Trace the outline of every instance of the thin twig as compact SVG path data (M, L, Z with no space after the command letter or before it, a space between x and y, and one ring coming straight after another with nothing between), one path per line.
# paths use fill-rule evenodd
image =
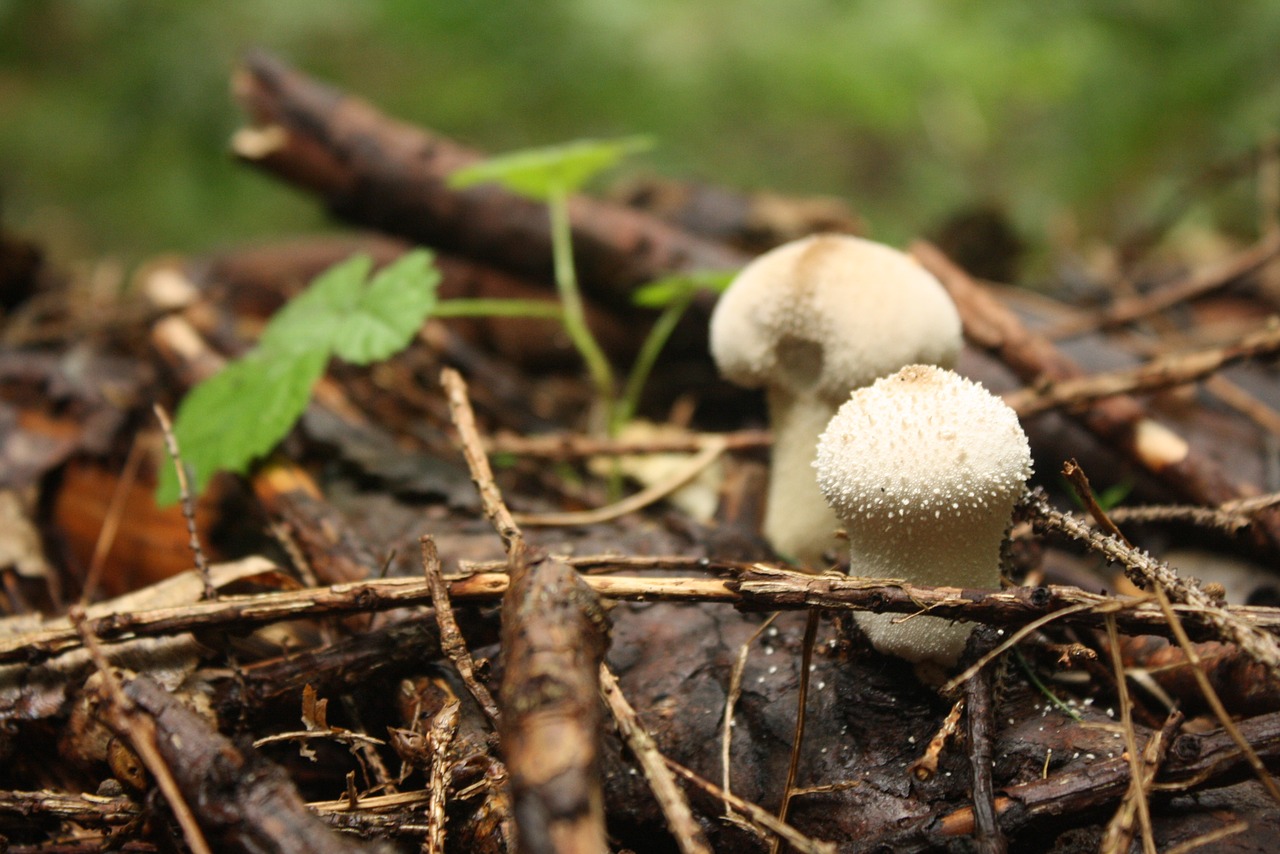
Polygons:
M129 451L112 493L85 577L80 602L85 605L91 601L101 579L102 573L118 532L124 514L125 500L136 481L139 466L144 456L142 444L136 436L131 443Z
M1092 549L1123 566L1127 576L1138 586L1163 588L1174 602L1191 606L1189 612L1213 628L1223 640L1237 644L1249 657L1266 667L1274 676L1280 676L1280 645L1275 636L1243 621L1193 582L1182 578L1166 564L1111 537L1090 528L1079 520L1050 508L1042 496L1033 495L1024 502L1034 515L1037 526L1046 530L1057 530L1082 542ZM1180 627L1170 626L1175 633Z
M746 816L766 831L782 838L801 854L835 854L837 849L834 843L811 839L785 823L779 822L777 818L762 807L729 793L682 765L663 755L663 761L678 775L714 797L722 799L726 805Z
M491 723L497 725L500 716L497 704L489 690L477 680L473 661L454 615L449 593L449 585L445 583L437 547L433 538L427 534L420 538L424 574L431 591L435 615L441 641L441 647L454 665L464 683Z
M446 391L451 418L458 432L462 450L470 471L472 479L480 495L486 517L493 523L509 555L516 549L516 544L523 540L520 528L512 516L495 484L492 470L484 450L482 441L468 397L466 383L458 372L450 368L444 368L441 373L441 382Z
M168 416L161 404L155 403L153 410L160 424L168 452L174 466L179 486L180 503L189 534L189 545L196 566L204 583L204 599L215 600L218 595L210 577L208 564L198 536L194 504L188 481L185 463L183 462L179 445Z
M1250 826L1248 821L1237 821L1212 831L1206 833L1168 849L1164 854L1187 854L1205 846L1217 842L1248 830Z
M941 753L947 742L959 732L959 727L966 700L962 697L954 703L937 731L926 746L925 752L908 766L907 770L910 775L922 782L932 779L936 774ZM980 672L980 667L975 673Z
M557 460L569 460L595 456L613 456L676 453L695 453L703 449L709 439L723 440L726 451L750 450L768 447L772 440L771 432L762 430L745 430L721 434L712 434L689 432L683 435L660 435L641 439L611 438L571 433L525 436L505 434L487 438L485 446L490 454L508 454Z
M1108 644L1115 674L1121 718L1120 722L1130 769L1130 785L1122 804L1109 824L1100 850L1106 854L1128 854L1132 841L1132 813L1136 812L1142 832L1143 854L1156 854L1156 850L1148 800L1150 780L1139 753L1132 718L1132 704L1119 645L1119 638L1113 616L1107 618Z
M616 677L604 663L600 665L601 692L623 738L642 769L666 820L668 826L682 854L710 854L712 849L693 815L689 802L672 775L653 739L645 729L636 712L622 692Z
M785 782L778 814L779 821L785 823L787 819L792 795L798 772L805 729L807 698L810 681L810 668L821 612L814 609L808 612L802 643L801 667L798 682L796 721L793 734L793 740ZM775 837L771 850L773 854L780 852L783 841L780 837Z
M769 615L741 646L731 672L722 725L722 788L726 793L731 792L731 754L732 734L734 726L734 709L741 695L743 676L751 647L776 619L778 615L774 613Z

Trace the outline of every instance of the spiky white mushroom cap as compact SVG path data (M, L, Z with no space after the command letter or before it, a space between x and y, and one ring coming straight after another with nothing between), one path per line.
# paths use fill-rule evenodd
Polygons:
M710 324L710 348L723 376L743 386L785 386L794 394L810 393L837 406L854 389L910 363L953 364L961 346L959 313L940 283L909 256L888 246L848 235L820 234L790 242L761 255L745 267L717 303Z
M839 409L818 441L815 465L823 494L849 530L851 574L891 578L938 586L995 588L999 586L999 551L1014 504L1023 493L1032 468L1029 444L1014 411L979 385L945 369L914 364L857 391ZM962 649L969 629L930 617L890 626L891 619L859 619L877 648L909 659L952 663Z

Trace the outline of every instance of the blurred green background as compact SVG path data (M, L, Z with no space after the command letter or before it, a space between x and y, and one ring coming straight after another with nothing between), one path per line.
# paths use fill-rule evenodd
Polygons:
M927 231L956 210L984 202L1000 205L1034 246L1065 230L1111 239L1152 219L1203 170L1272 138L1280 121L1280 3L1118 2L1028 3L1023 0L787 0L542 0L536 3L299 0L196 2L176 0L0 0L0 202L7 225L65 256L111 255L133 260L158 251L191 250L327 227L312 201L229 160L225 143L241 119L228 96L228 75L241 51L259 45L395 114L493 152L587 136L651 134L660 145L636 167L730 186L842 196L865 217L872 235L895 243ZM1257 227L1253 182L1246 178L1198 192L1187 219L1217 230L1247 234Z

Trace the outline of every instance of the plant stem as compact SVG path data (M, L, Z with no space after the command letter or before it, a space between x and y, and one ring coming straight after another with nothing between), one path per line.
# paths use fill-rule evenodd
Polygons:
M614 434L635 415L641 395L659 355L697 292L691 288L688 292L667 305L654 323L637 354L626 383L623 395L614 411L614 417L609 433Z
M617 421L614 415L616 404L615 383L613 371L608 359L588 327L579 289L572 252L571 229L568 214L568 194L561 189L551 193L548 199L548 207L550 216L556 286L562 305L564 326L572 342L585 361L588 371L600 397L608 428L611 434Z

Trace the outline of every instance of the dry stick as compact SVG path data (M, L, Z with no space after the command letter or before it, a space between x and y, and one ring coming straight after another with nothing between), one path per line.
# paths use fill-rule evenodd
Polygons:
M479 493L485 514L495 527L509 556L522 550L522 535L520 529L505 503L495 483L493 475L467 394L466 383L458 372L450 368L444 368L441 373L441 382L446 392L451 417L458 432L462 450L474 483Z
M802 656L797 698L797 712L789 763L778 815L779 822L786 822L799 766L805 728L807 698L810 681L810 667L821 611L812 608L808 613L802 643ZM773 854L778 854L784 841L779 837L775 837L771 850Z
M1132 720L1132 701L1128 691L1127 680L1119 646L1119 639L1113 616L1107 619L1108 642L1114 670L1121 715L1121 724L1130 770L1130 787L1116 814L1109 824L1100 851L1104 854L1128 854L1132 841L1131 811L1136 810L1142 831L1142 843L1144 854L1156 854L1156 850L1148 800L1150 780L1146 773L1138 748Z
M1147 408L1132 396L1120 395L1098 400L1086 410L1072 415L1104 444L1117 450L1193 504L1214 505L1244 496L1245 489L1231 480L1219 464L1190 446L1184 439L1152 418ZM1018 317L933 246L919 242L911 248L914 256L944 284L961 314L967 341L992 353L1026 384L1033 385L1047 381L1060 382L1081 376L1082 370L1042 335L1029 331ZM1257 544L1280 549L1280 514L1268 514L1257 521L1255 536Z
M684 854L710 854L712 850L693 814L689 802L672 775L653 739L645 729L636 712L622 692L616 677L603 662L600 667L601 692L620 732L642 769L680 851Z
M111 705L111 715L115 720L120 734L127 737L134 750L155 779L183 831L184 838L195 854L213 854L194 816L157 747L155 725L149 717L140 713L134 704L125 694L80 606L75 606L69 611L69 616L102 677Z
M423 854L443 854L445 847L446 812L447 790L452 776L448 753L450 745L457 730L459 719L460 703L456 698L447 703L434 717L427 737L431 753L428 816L429 832L421 847Z
M1250 826L1249 822L1241 820L1206 833L1166 850L1165 854L1187 854L1208 845L1248 830Z
M1188 353L1160 357L1134 368L1049 382L1003 394L1004 401L1024 418L1053 409L1085 405L1106 397L1137 392L1149 392L1200 380L1230 365L1252 358L1273 355L1280 351L1280 326L1273 317L1263 329L1248 333L1230 345Z
M607 506L586 511L537 514L517 514L516 519L521 523L532 526L567 526L600 524L640 510L686 485L712 464L728 447L723 439L712 437L705 440L701 450L678 471L667 480L649 487L623 500Z
M1190 274L1182 280L1147 294L1118 300L1110 306L1083 319L1062 324L1048 332L1048 336L1057 339L1071 337L1100 328L1105 329L1130 323L1208 293L1256 271L1271 261L1280 251L1280 233L1269 233L1257 243L1237 255Z
M909 614L924 611L936 616L1016 628L1014 642L1055 619L1079 626L1102 627L1106 613L1115 613L1119 629L1126 634L1173 634L1162 611L1154 604L1136 599L1122 599L1062 586L983 591L917 586L899 580L810 575L759 563L749 576L729 580L697 577L649 578L629 576L583 576L584 581L603 598L629 601L714 602L767 611L808 609L855 610ZM431 590L423 578L387 578L345 583L321 588L237 596L221 596L219 600L96 616L89 621L96 635L105 640L173 634L204 629L240 629L308 617L369 613L431 604ZM74 627L57 625L0 639L0 664L37 663L82 646ZM450 581L451 601L494 602L502 597L511 582L505 573L484 573ZM1226 606L1220 611L1260 631L1280 631L1280 609L1255 606ZM1190 627L1194 639L1221 639L1222 633L1215 625L1197 622ZM1105 544L1116 542L1100 536L1102 552L1115 561L1130 553ZM1074 535L1087 541L1093 532L1079 520L1068 520ZM1174 605L1176 612L1197 615L1204 610L1192 605ZM655 558L655 569L665 566L671 559Z
M474 663L454 615L449 593L449 586L444 582L438 550L432 536L424 535L420 539L425 577L430 588L441 642L441 648L451 660L467 688L492 724L496 725L500 716L497 704L488 689L476 679Z
M182 459L177 439L167 414L162 406L156 402L153 410L161 426L167 449L174 466L179 486L180 501L189 536L189 546L204 584L204 599L215 600L218 594L211 580L207 561L198 537L194 505L188 482L185 465Z
M499 453L556 460L570 460L596 456L614 456L677 453L695 453L705 448L709 439L723 440L726 451L751 450L768 447L772 441L771 432L763 430L743 430L728 433L716 434L689 432L683 435L659 436L643 439L618 439L571 433L530 436L504 435L487 438L485 448L490 453Z
M1076 460L1073 459L1064 463L1062 473L1078 498L1095 522L1109 534L1124 543L1127 547L1132 548L1132 544L1097 502L1086 474ZM1107 621L1108 630L1114 626L1113 620L1110 616Z
M722 727L722 787L725 793L731 793L731 754L732 732L734 724L734 708L741 695L743 676L751 647L776 619L778 615L774 613L769 615L742 645L730 674L730 680L726 698ZM726 818L733 820L736 816L726 803Z
M745 815L762 829L783 839L801 854L836 854L837 849L834 843L812 839L802 834L791 826L780 821L765 809L738 796L730 794L686 767L663 755L663 760L668 767L678 775L709 794L724 801L727 806Z

